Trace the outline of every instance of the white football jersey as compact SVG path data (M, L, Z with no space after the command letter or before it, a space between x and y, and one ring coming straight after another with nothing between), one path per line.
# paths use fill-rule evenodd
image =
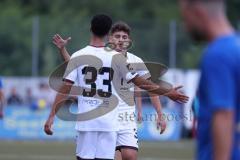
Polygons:
M123 101L121 101L118 93L120 89L118 85L115 86L115 84L120 84L120 77L124 79L124 81L129 81L138 75L134 73L129 70L129 66L127 66L126 59L123 55L115 51L107 51L102 47L98 47L88 46L76 52L72 55L69 63L65 72L64 79L75 82L74 86L78 86L82 88L81 93L77 95L78 97L78 113L81 114L76 124L76 130L81 131L116 131L119 129L118 124L118 111L117 106Z
M125 129L136 128L136 122L134 118L135 114L135 106L136 108L134 101L134 84L130 83L129 85L127 82L124 78L122 78L121 83L121 91L123 91L119 93L122 93L120 97L121 97L118 108L119 116L118 114L119 128L120 130ZM149 70L148 70L143 61L143 60L135 55L128 52L126 55L128 65L130 63L132 68L129 68L129 70L137 73L138 75L139 76L145 78L143 79L147 79L151 77ZM129 89L130 87L130 91L129 93Z

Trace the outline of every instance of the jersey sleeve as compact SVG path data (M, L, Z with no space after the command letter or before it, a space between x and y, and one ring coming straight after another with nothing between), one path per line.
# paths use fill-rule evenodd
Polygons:
M232 110L235 105L236 100L235 99L236 95L235 94L235 89L234 74L233 68L231 63L226 56L222 55L213 54L213 55L208 56L204 59L201 67L202 69L203 82L202 89L205 90L206 100L206 105L210 107L210 109L214 111L215 110L221 109L228 110Z
M135 64L135 69L139 76L145 79L147 79L151 78L151 75L148 69L142 59L138 57L135 58L135 62L134 66Z
M78 66L77 63L77 59L75 55L74 57L74 53L72 57L71 55L70 61L69 61L63 77L63 80L66 81L71 82L69 83L74 83L77 79L77 70Z
M117 71L121 77L128 82L132 80L133 79L138 76L138 73L135 71L130 69L133 68L132 64L128 64L127 62L127 58L121 54L117 54L113 56L112 61L112 66L115 72Z

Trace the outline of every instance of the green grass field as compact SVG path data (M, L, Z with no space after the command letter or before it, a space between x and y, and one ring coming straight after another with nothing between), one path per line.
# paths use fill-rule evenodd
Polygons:
M75 160L74 154L75 148L74 142L58 142L52 141L48 142L42 141L43 142L37 141L27 141L23 142L19 141L0 141L0 160ZM140 142L139 160L190 160L194 159L194 151L195 147L193 141L182 141L178 142Z

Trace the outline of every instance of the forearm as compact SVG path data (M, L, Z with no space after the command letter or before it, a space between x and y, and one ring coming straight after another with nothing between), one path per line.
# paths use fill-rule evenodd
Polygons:
M163 85L165 84L159 85L158 85L154 83L150 80L146 80L146 79L139 77L137 77L133 79L132 82L137 86L142 89L147 91L152 94L163 95L169 92L169 91L173 88L168 85Z
M61 49L59 49L59 51L61 55L63 60L65 61L69 61L70 59L70 55L66 49L65 47Z
M153 94L149 94L151 102L153 105L153 106L155 109L159 117L160 115L161 117L162 111L162 106L158 95Z
M66 95L59 93L56 95L56 97L52 106L51 111L49 117L54 117L59 109L61 105L60 104L62 101L63 100L67 97Z
M71 89L71 85L64 85L60 88L60 92L58 93L57 94L53 104L51 110L49 117L54 117L59 109L60 109L61 105L60 105L62 101L67 99L68 95L69 94L61 94L64 93L69 93Z
M234 118L233 117L233 113L229 111L217 111L214 115L212 121L212 128L213 146L214 146L213 149L214 159L217 160L229 160L231 157L231 153L233 137L233 122Z
M141 90L137 87L135 87L134 90L135 97L136 105L138 112L142 112L142 101L141 92L138 90Z
M136 105L138 112L142 112L142 98L140 97L135 97L136 101Z

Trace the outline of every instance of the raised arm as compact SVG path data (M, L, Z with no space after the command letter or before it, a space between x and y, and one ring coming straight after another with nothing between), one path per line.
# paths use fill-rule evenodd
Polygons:
M66 46L69 40L70 42L71 38L71 37L66 38L68 39L63 39L59 34L55 34L57 35L54 35L53 40L53 42L58 49L59 49L59 53L60 53L63 60L65 61L69 61L70 59L70 55L66 49Z

